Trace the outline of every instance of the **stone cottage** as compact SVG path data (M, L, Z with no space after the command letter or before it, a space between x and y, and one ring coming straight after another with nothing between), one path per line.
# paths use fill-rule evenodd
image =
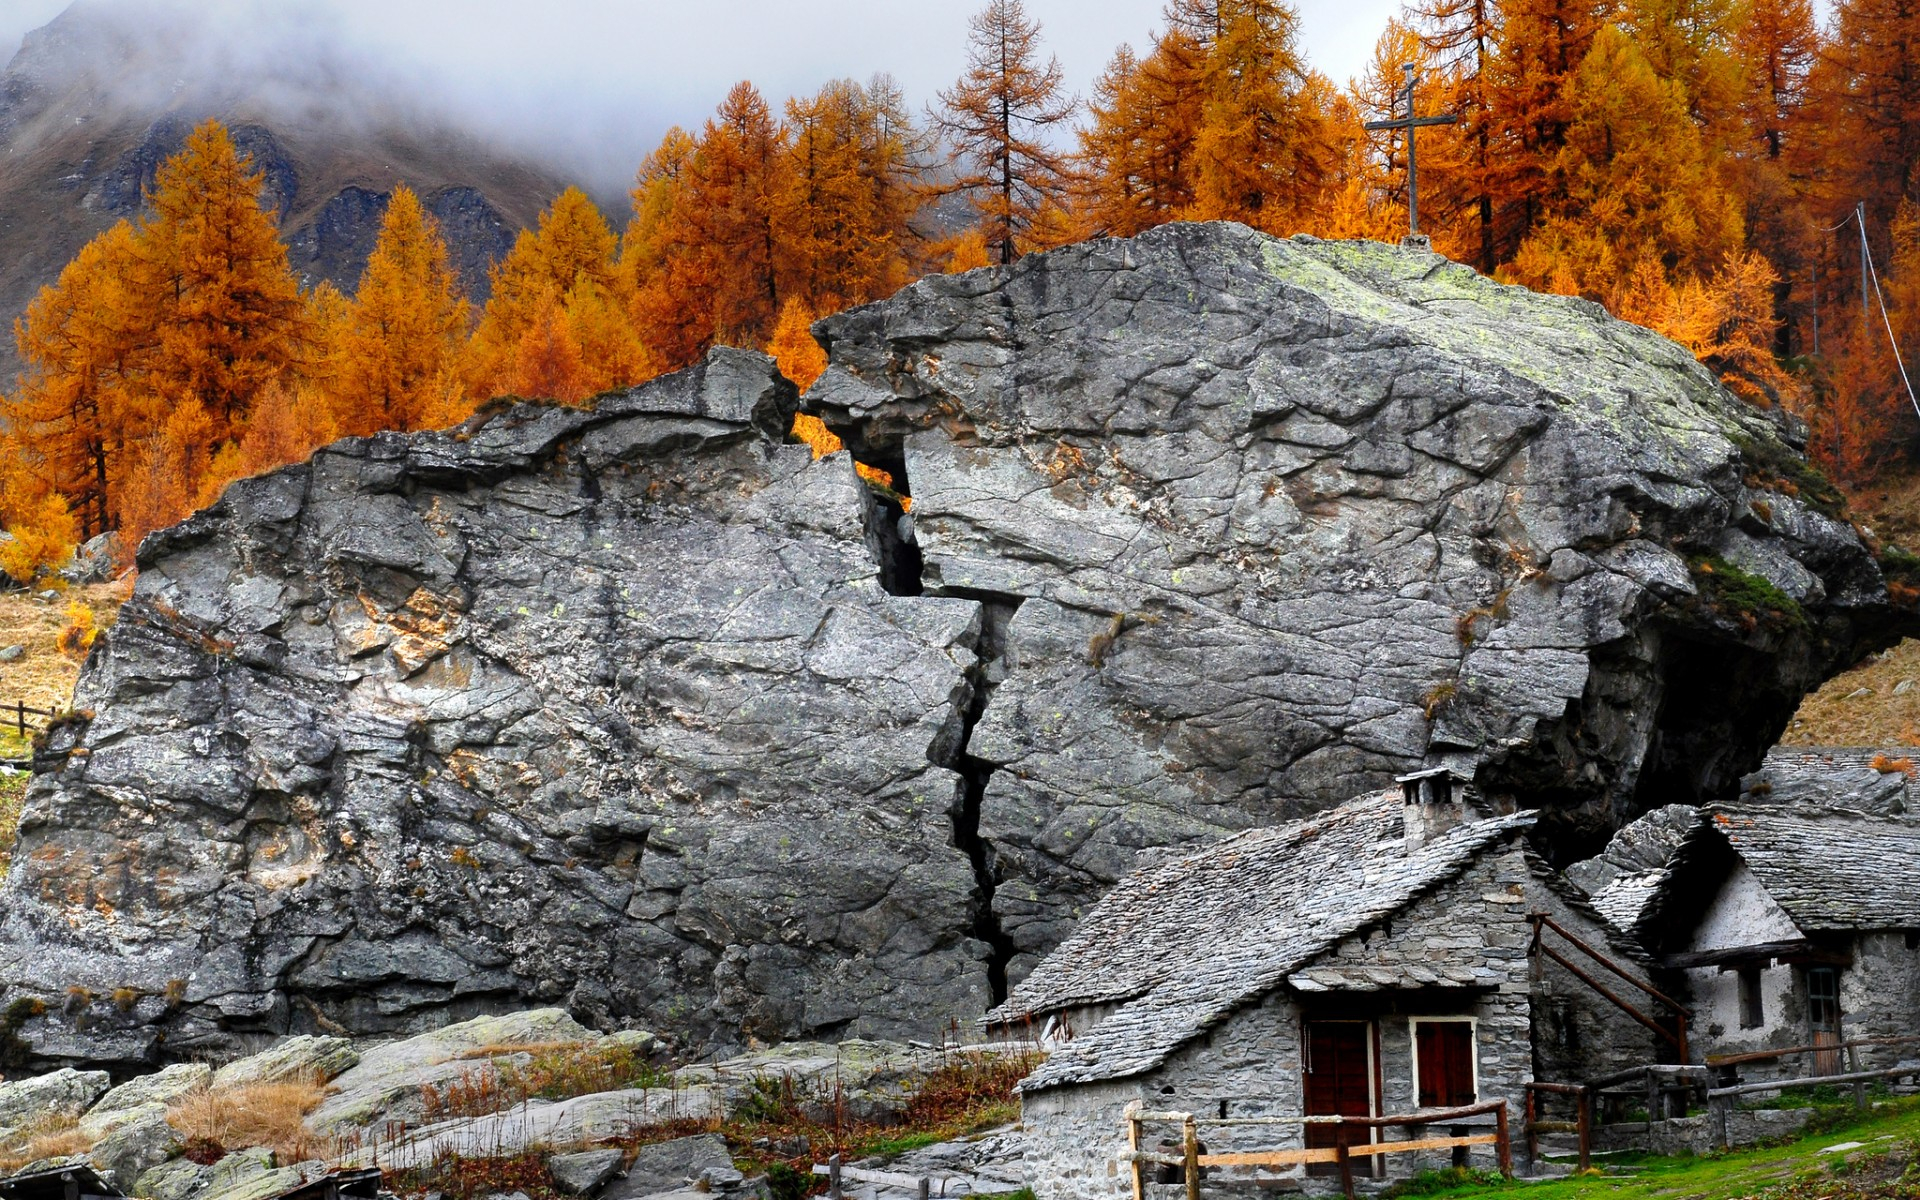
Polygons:
M1746 1078L1834 1073L1852 1066L1873 1070L1920 1057L1920 981L1920 819L1898 812L1869 813L1805 804L1747 804L1699 809L1677 806L1649 816L1622 831L1598 867L1583 863L1571 874L1594 889L1593 901L1608 919L1652 950L1694 1012L1694 1053L1710 1060L1797 1047L1831 1046L1835 1049L1739 1064ZM1619 849L1626 841L1654 849L1634 856ZM1842 1051L1842 1042L1880 1041Z
M1025 1122L1033 1133L1027 1171L1039 1200L1100 1200L1132 1193L1127 1106L1192 1113L1208 1121L1309 1115L1380 1116L1435 1112L1505 1099L1517 1139L1526 1083L1542 1072L1560 1080L1656 1058L1655 1038L1557 966L1531 953L1537 913L1619 962L1637 953L1523 843L1533 814L1486 815L1460 780L1431 771L1305 820L1232 836L1197 853L1144 867L1112 889L989 1019L1035 1031L1049 1046L1049 1058L1021 1084ZM1463 1122L1380 1135L1300 1124L1208 1126L1206 1154L1327 1146L1338 1136L1357 1142L1486 1134L1496 1117L1488 1113ZM1203 1167L1209 1190L1238 1183L1332 1188L1325 1163L1285 1167ZM1452 1150L1357 1157L1356 1174L1398 1176L1457 1160ZM1470 1149L1474 1165L1492 1165L1492 1146Z

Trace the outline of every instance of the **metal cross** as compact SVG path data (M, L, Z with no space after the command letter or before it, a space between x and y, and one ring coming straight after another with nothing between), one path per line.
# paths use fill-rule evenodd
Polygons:
M1397 118L1390 109L1389 119L1364 123L1367 130L1386 130L1405 129L1407 137L1408 201L1410 230L1409 243L1421 238L1418 220L1416 145L1416 127L1456 123L1457 117L1453 115L1442 115L1420 118L1415 115L1414 95L1416 82L1416 64L1408 63L1403 65L1406 85L1397 93L1392 107L1397 110L1399 97L1404 94L1407 112L1405 118Z

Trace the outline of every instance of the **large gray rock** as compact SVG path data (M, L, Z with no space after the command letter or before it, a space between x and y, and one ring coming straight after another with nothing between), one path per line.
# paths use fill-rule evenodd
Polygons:
M606 1194L609 1200L631 1200L686 1188L710 1169L732 1168L733 1162L725 1139L717 1134L702 1134L639 1147L624 1176L609 1187Z
M527 1062L527 1050L581 1043L596 1037L560 1009L541 1009L494 1017L480 1017L419 1036L375 1045L360 1054L357 1064L331 1081L327 1097L307 1119L308 1126L324 1134L337 1134L353 1126L369 1130L418 1125L435 1116L432 1103L461 1087L471 1094L488 1090L497 1074L496 1061Z
M45 1122L62 1118L80 1118L110 1087L110 1077L105 1071L82 1071L64 1068L48 1074L0 1083L0 1149L8 1148Z
M796 396L765 357L726 350L701 368L601 399L594 411L523 406L454 433L343 442L295 468L232 487L218 505L145 543L139 588L77 692L93 721L58 738L28 803L19 854L43 865L9 878L3 944L34 947L0 970L39 991L91 980L155 992L128 1019L168 1028L168 1053L230 1052L241 1035L339 1026L364 1034L428 1029L453 1015L553 1002L609 1026L632 1014L705 1038L849 1028L928 1035L948 1013L980 1011L990 998L986 946L973 937L974 874L953 830L961 778L952 768L981 635L977 603L889 596L864 545L864 490L845 455L822 461L784 438ZM178 1007L163 998L171 980L184 981Z
M1613 823L1658 802L1732 796L1811 686L1916 621L1890 604L1879 568L1783 421L1738 402L1681 347L1584 302L1502 286L1434 255L1367 244L1271 239L1237 226L1188 224L1032 257L1005 269L923 280L889 301L822 321L834 366L807 396L849 444L911 491L913 544L896 549L927 591L995 598L1014 611L1001 640L1001 680L965 748L983 781L977 818L997 883L991 905L1015 971L1060 940L1078 908L1131 866L1139 850L1272 821L1348 797L1433 760L1475 771L1486 794L1549 810L1541 834L1563 862L1600 845Z
M161 1103L148 1103L132 1109L120 1110L104 1134L88 1153L89 1160L124 1191L129 1191L144 1174L181 1153L184 1144L180 1135L167 1121L167 1107Z
M105 1093L88 1111L82 1121L82 1127L90 1131L110 1124L124 1115L155 1104L167 1105L191 1092L206 1086L216 1077L209 1065L195 1063L179 1063L150 1074L135 1077ZM125 1183L131 1185L131 1177Z
M396 1139L353 1151L343 1157L344 1167L378 1165L393 1171L413 1170L451 1157L470 1159L512 1157L535 1148L565 1152L632 1137L646 1128L679 1121L704 1121L721 1117L724 1111L718 1089L693 1087L634 1089L588 1094L555 1101L525 1100L497 1113L452 1119L428 1125Z
M249 1085L307 1078L319 1083L329 1082L356 1065L361 1058L348 1039L328 1036L300 1035L285 1039L260 1052L237 1059L222 1066L212 1075L211 1086L219 1091Z
M550 1156L547 1166L556 1188L563 1193L571 1195L595 1195L617 1173L626 1154L618 1148L581 1151Z
M132 1012L94 1015L87 1033L139 1054L227 1053L279 1031L414 1032L479 1012L555 1003L600 1028L636 1022L706 1047L794 1037L925 1036L950 1017L978 1013L1145 849L1192 842L1335 802L1434 760L1472 771L1493 798L1547 808L1546 848L1567 862L1650 803L1730 796L1810 685L1920 621L1890 604L1878 565L1797 450L1791 423L1741 405L1680 347L1581 302L1503 287L1430 254L1205 225L1077 246L991 270L929 280L820 325L833 364L807 401L912 499L911 517L837 455L818 461L783 437L796 399L763 357L733 351L582 410L514 405L452 432L341 442L306 464L234 486L219 503L142 546L138 590L81 677L75 705L92 719L60 729L40 757L0 923L0 980L53 999L70 983L143 992ZM43 1050L80 1058L54 1012L24 1031Z

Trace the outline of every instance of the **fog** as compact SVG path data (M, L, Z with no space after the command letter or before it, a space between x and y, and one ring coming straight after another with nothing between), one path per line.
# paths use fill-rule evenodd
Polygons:
M652 0L266 0L86 0L146 23L161 9L200 25L161 72L168 87L181 78L253 76L286 85L290 59L328 74L344 71L403 90L433 111L516 152L536 154L599 190L624 187L641 159L671 125L698 126L735 81L750 78L776 106L789 95L811 92L829 79L891 73L918 109L962 72L967 21L981 0L713 0L673 3ZM1148 44L1164 0L1026 0L1074 90L1084 95L1119 43ZM1359 71L1397 0L1306 0L1300 6L1304 48L1314 66L1341 81ZM66 0L0 0L0 44L8 55L24 35L66 9Z

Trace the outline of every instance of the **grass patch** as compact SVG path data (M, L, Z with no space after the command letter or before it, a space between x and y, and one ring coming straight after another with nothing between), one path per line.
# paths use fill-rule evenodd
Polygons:
M1708 555L1695 559L1692 564L1692 574L1703 605L1716 614L1731 619L1750 631L1763 627L1805 630L1808 626L1806 615L1797 601L1766 579L1746 571L1718 556Z
M328 1090L314 1077L293 1078L218 1089L204 1087L180 1098L168 1107L167 1121L181 1136L188 1157L200 1163L213 1163L230 1151L260 1146L272 1148L279 1163L289 1164L327 1156L334 1148L329 1140L314 1135L305 1128L304 1118L320 1105Z
M0 648L21 644L26 650L21 658L11 663L0 663L0 704L9 707L16 702L44 710L62 711L71 707L73 689L84 653L69 630L84 620L90 633L110 628L127 596L128 586L117 583L69 588L55 601L43 602L30 592L0 592ZM0 733L0 756L19 756L17 731L11 744ZM64 653L61 643L64 635L72 646Z
M1524 1192L1528 1200L1721 1200L1738 1196L1765 1200L1918 1200L1920 1189L1920 1099L1898 1099L1869 1114L1856 1113L1823 1132L1802 1135L1775 1145L1706 1156L1646 1157L1636 1160L1624 1175L1594 1172L1549 1182L1520 1183L1476 1178L1449 1182L1445 1172L1435 1172L1422 1191L1397 1193L1467 1198ZM1822 1155L1822 1148L1844 1141L1863 1142L1861 1149Z
M70 1116L45 1117L0 1147L0 1172L12 1172L38 1160L83 1154L91 1150L94 1141L79 1130L77 1118Z

